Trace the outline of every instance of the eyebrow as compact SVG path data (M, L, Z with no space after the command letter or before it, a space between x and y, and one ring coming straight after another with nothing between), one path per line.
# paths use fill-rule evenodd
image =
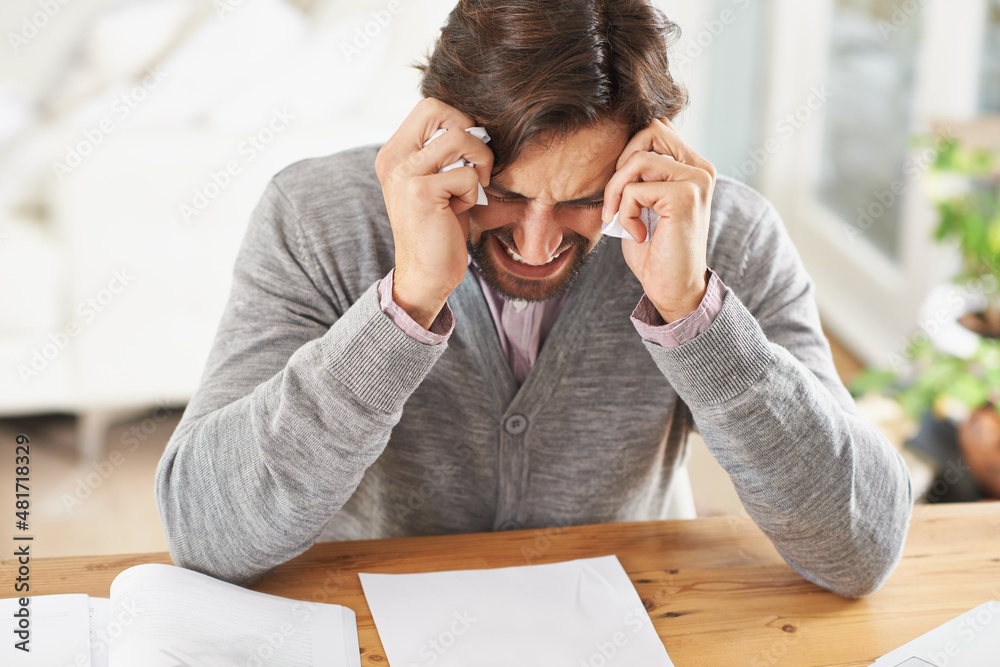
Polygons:
M603 189L598 192L579 198L571 200L556 202L562 205L582 205L603 202L604 196L604 191ZM497 184L491 183L486 189L493 192L498 196L507 198L526 199L531 199L524 195L507 189Z

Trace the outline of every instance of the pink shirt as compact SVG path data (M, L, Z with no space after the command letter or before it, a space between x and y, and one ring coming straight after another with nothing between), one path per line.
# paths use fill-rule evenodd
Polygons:
M526 302L522 300L510 300L492 290L472 263L470 264L482 288L508 362L519 385L526 379L568 295L568 290L558 297L542 302ZM710 268L706 293L697 309L685 317L672 323L666 323L646 296L642 297L632 314L631 321L644 340L668 348L680 346L709 328L720 310L727 288ZM428 345L439 345L447 341L454 328L454 316L447 303L428 331L414 321L392 298L393 270L379 283L378 290L382 310L402 329L414 339Z

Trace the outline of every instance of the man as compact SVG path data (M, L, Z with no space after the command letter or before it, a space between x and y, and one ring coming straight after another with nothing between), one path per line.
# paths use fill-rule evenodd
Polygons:
M686 101L668 73L666 48L677 28L643 0L613 1L461 0L424 71L424 99L385 145L295 164L274 178L254 214L236 265L233 288L203 380L160 462L157 499L173 557L180 565L246 583L321 540L482 531L661 518L693 426L732 478L748 511L794 569L808 579L846 596L862 596L881 586L899 558L911 510L909 479L903 461L876 429L862 420L834 370L813 302L813 288L773 208L749 188L724 178L685 144L670 122ZM601 226L617 212L633 240L602 239ZM639 214L649 207L662 217L649 243ZM492 136L488 144L465 130L479 125ZM463 158L474 166L441 171ZM482 185L489 204L475 205Z

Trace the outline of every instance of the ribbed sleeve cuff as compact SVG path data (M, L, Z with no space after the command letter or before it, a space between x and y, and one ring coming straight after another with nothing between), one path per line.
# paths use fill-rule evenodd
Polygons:
M321 342L327 370L362 401L377 409L391 414L401 409L406 401L447 348L447 344L427 345L415 340L392 321L380 307L376 282L364 294L331 329Z
M707 281L707 290L697 309L680 320L667 324L645 293L631 315L631 321L642 338L663 347L676 347L686 343L709 328L721 309L724 295L728 290L713 270L706 270Z
M644 344L661 371L683 400L690 405L712 405L724 403L743 393L755 383L773 359L773 354L766 336L752 315L731 291L727 291L720 311L709 328L683 345L668 349L645 340Z
M412 319L394 300L392 295L394 276L394 268L378 284L378 294L381 308L395 324L416 340L427 345L439 345L447 342L455 327L454 316L447 302L432 324L430 330L426 330Z

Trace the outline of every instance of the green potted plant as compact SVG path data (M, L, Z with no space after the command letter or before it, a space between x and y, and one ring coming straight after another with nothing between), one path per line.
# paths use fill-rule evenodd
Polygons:
M962 456L975 482L985 495L1000 499L1000 375L1000 339L982 338L978 348L970 358L963 358L943 352L926 340L913 345L909 363L899 370L867 369L850 386L852 394L857 397L873 392L892 398L925 430L933 429L935 421L957 423L957 440Z
M983 296L982 310L965 314L959 322L977 334L993 338L1000 338L1000 175L995 154L988 150L963 148L957 139L951 138L943 141L933 166L936 176L961 184L957 192L936 202L940 219L933 236L938 242L956 242L962 258L961 269L955 280L959 284L975 284Z
M864 372L850 387L854 396L876 391L896 400L922 428L916 439L951 435L976 484L984 494L1000 499L1000 377L1000 175L996 153L988 150L964 148L955 137L940 142L933 169L939 194L936 203L939 219L933 238L940 243L955 243L961 255L961 268L953 280L981 297L974 310L959 316L958 322L979 336L978 345L970 356L957 356L937 347L925 338L912 344L903 363L894 362L892 369L873 369Z

